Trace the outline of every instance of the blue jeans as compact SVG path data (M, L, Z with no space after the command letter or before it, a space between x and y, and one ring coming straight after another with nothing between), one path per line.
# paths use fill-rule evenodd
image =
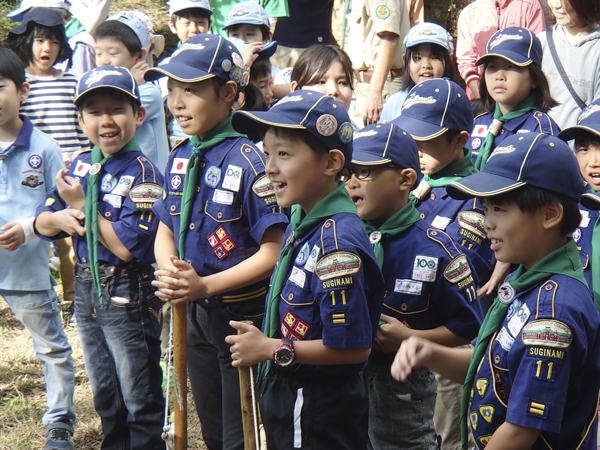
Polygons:
M160 324L161 302L154 294L155 290L151 285L154 270L151 266L118 268L113 272L107 269L101 269L101 280L103 297L101 306L94 289L89 267L77 265L75 295L75 313L86 369L93 393L95 409L101 418L104 438L102 449L124 449L163 450L165 445L161 437L164 417L164 399L161 387L162 371L159 364L160 356Z
M62 324L60 312L58 308L58 298L53 290L49 289L45 291L22 291L0 290L0 294L5 300L13 312L30 333L32 337L34 350L44 366L43 371L46 384L47 402L48 411L43 416L42 423L47 424L58 421L73 424L76 418L73 408L74 382L74 373L72 359L72 350Z
M379 450L404 449L409 450L434 450L439 449L437 436L434 428L433 419L437 385L434 373L426 368L416 368L405 382L398 382L391 377L390 366L373 364L370 368L369 387L369 431L370 449Z

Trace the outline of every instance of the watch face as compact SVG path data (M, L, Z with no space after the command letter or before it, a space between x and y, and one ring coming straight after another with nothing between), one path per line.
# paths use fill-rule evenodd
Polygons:
M289 365L293 362L294 356L294 352L290 348L286 347L282 347L277 350L275 357L277 364L281 367L285 367Z

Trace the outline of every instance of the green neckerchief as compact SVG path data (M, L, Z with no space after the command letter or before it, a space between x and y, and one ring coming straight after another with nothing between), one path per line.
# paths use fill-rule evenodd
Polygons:
M431 188L443 187L452 182L457 181L467 176L478 172L472 161L472 156L470 148L466 147L463 148L464 154L463 158L451 164L434 174L430 175L424 175L419 187L425 185L428 193ZM418 205L419 200L412 191L409 195L410 199Z
M532 111L537 109L534 96L531 95L524 100L509 111L503 115L502 114L498 103L495 104L495 109L493 117L494 120L488 129L488 133L481 147L474 166L481 172L494 148L494 142L495 138L501 131L504 123L512 119L520 117Z
M294 208L290 220L292 231L281 251L279 257L268 296L264 322L264 334L270 338L274 338L279 330L279 305L280 295L290 270L293 261L294 241L301 239L309 232L332 216L339 213L351 213L356 214L356 207L347 192L344 183L340 183L337 187L320 200L306 216L302 208ZM263 393L269 382L269 376L274 363L271 359L260 365L259 372L264 380Z
M245 135L239 133L234 130L231 124L231 113L226 119L214 128L202 139L198 136L192 136L191 140L192 150L187 166L182 194L180 217L179 240L179 255L180 259L184 259L185 255L185 241L191 216L192 208L197 190L198 177L200 173L202 160L207 151L229 138L245 137Z
M592 237L592 259L591 263L593 287L593 296L596 309L600 311L600 218L597 218L594 227ZM596 192L596 189L591 188L592 192Z
M408 203L395 213L384 223L378 227L372 221L363 221L363 225L370 236L370 240L379 266L383 267L384 253L383 246L381 241L386 238L394 237L400 234L409 228L421 219L418 211L413 202L409 201Z
M89 171L86 194L85 205L85 216L86 242L88 250L88 258L93 281L93 285L98 297L101 306L103 305L98 260L98 244L99 240L98 225L98 212L97 208L98 198L98 186L101 175L102 168L108 159L127 152L140 151L140 148L134 136L121 150L114 154L110 154L104 158L100 147L94 146L91 152L91 159L92 165Z
M85 28L78 19L72 18L65 26L65 30L67 39L69 39L79 33L87 30Z
M573 278L587 286L583 273L580 255L573 238L568 238L567 243L544 257L527 270L520 264L513 277L506 281L514 290L514 295L505 303L496 297L481 326L465 380L461 408L461 433L463 450L468 450L468 435L467 422L470 394L477 369L492 337L501 327L504 321L511 302L521 293L532 287L541 283L557 273Z

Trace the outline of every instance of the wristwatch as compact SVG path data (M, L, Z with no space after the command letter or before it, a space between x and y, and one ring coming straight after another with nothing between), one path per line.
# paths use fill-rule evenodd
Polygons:
M295 352L293 346L292 340L288 339L282 339L281 343L279 344L273 352L273 356L275 364L278 368L287 368L292 365L295 356Z

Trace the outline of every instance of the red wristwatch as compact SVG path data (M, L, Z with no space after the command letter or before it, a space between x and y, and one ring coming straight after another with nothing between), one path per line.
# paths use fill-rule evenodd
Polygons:
M273 352L273 356L275 364L278 368L287 368L291 366L294 361L295 353L292 340L288 339L282 339L281 343L279 344Z

